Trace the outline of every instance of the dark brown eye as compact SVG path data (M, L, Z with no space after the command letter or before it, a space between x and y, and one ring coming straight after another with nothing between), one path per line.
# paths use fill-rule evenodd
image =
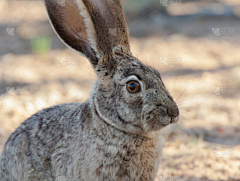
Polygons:
M136 93L140 91L140 84L136 81L132 81L128 82L126 86L127 86L127 90L131 93Z

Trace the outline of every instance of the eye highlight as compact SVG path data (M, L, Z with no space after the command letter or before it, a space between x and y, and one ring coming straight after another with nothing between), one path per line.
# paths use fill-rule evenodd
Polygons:
M127 83L126 87L128 91L128 92L132 93L136 93L140 91L140 84L136 81L131 81L127 82Z

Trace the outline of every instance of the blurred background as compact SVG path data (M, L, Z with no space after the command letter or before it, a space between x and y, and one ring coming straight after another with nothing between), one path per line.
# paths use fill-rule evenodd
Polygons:
M162 131L163 139L163 155L156 181L179 180L240 180L240 32L240 0L208 0L122 0L123 5L129 27L131 48L134 55L143 62L159 70L166 86L180 107L181 120L176 124L168 127ZM81 102L87 99L93 83L97 79L87 60L70 50L57 38L49 24L42 2L38 0L0 0L0 153L8 137L24 120L41 109L62 103L73 102ZM66 0L59 0L60 4L64 5Z

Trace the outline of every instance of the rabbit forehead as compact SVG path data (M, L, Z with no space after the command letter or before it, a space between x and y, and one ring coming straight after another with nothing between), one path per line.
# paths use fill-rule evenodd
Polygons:
M144 82L146 86L146 89L151 88L160 88L164 87L164 85L163 83L159 72L153 68L143 64L143 63L136 59L134 60L122 60L117 67L115 71L114 79L115 79L118 81L122 81L129 77L133 75L135 75L139 80Z

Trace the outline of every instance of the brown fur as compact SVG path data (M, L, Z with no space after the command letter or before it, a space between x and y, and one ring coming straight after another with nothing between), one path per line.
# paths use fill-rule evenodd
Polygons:
M88 58L99 78L96 82L90 97L86 102L59 105L40 111L28 119L11 135L6 144L0 162L0 175L1 181L12 180L58 180L62 181L75 180L86 180L91 181L100 180L104 181L111 180L135 180L150 181L154 180L160 160L161 152L161 145L159 131L166 126L178 120L179 112L176 104L164 85L159 72L152 68L143 64L131 54L128 39L127 26L121 6L118 0L68 0L65 7L59 6L56 0L45 0L46 9L54 29L58 35L67 46ZM126 88L128 81L137 81L142 89L136 93L130 93ZM108 27L118 28L117 36L110 35Z

